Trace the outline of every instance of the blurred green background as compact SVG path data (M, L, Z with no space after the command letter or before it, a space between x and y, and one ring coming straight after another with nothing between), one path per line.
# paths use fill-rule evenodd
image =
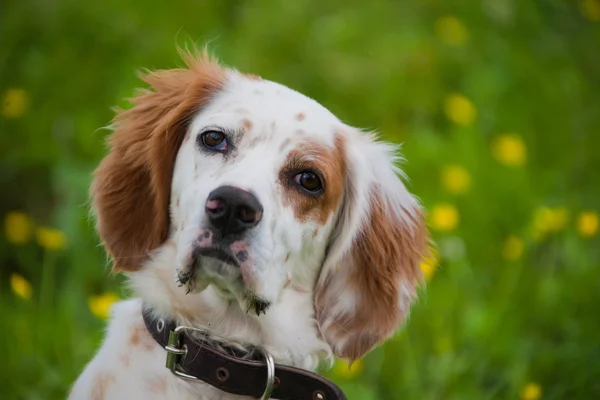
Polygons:
M129 106L125 100L142 84L135 75L141 68L169 68L181 65L175 46L210 43L211 51L225 63L287 85L317 99L349 124L379 130L388 141L403 142L410 189L423 200L440 257L422 262L429 283L404 330L349 369L339 362L326 374L342 386L350 399L600 399L600 240L597 227L600 207L600 1L436 0L408 1L190 1L142 1L8 0L0 3L0 214L4 224L0 240L0 390L2 399L61 399L100 344L107 311L114 300L128 296L120 287L121 278L110 276L107 260L89 217L88 189L92 171L105 153L104 141L114 105Z

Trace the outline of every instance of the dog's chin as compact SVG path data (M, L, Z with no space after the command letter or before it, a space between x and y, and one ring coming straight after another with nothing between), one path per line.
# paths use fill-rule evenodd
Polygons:
M246 313L260 315L266 313L272 303L265 299L245 286L238 261L229 253L219 248L208 247L194 249L192 263L187 269L185 273L180 272L178 277L181 285L187 287L187 293L199 293L205 290L208 286L212 286L218 294L228 301L237 300L240 306Z

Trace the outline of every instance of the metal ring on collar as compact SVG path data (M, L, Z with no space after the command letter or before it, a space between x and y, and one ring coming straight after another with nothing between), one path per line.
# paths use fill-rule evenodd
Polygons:
M267 366L267 377L265 390L260 400L268 400L273 392L275 379L275 364L272 356L263 348L261 350L265 358Z

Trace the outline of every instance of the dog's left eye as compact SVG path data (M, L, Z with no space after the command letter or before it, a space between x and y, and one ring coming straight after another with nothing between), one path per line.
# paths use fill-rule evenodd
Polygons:
M228 144L225 136L222 132L216 131L208 131L203 133L202 133L200 137L203 145L207 148L214 150L221 151L226 151L228 148Z

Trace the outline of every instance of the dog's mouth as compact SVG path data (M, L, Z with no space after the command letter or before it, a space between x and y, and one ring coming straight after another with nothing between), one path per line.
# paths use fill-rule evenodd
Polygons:
M197 289L197 284L198 278L206 284L213 284L220 291L229 297L236 298L245 305L246 313L254 313L258 316L266 313L271 304L271 302L263 298L247 288L243 290L243 281L241 277L241 268L239 260L230 252L222 248L214 246L208 247L196 247L192 253L192 264L184 271L178 271L178 281L181 286L187 286L189 294Z
M232 253L219 247L197 247L193 252L193 259L194 265L198 264L200 257L203 257L220 261L225 264L235 267L239 268L240 266L238 260L234 257Z

